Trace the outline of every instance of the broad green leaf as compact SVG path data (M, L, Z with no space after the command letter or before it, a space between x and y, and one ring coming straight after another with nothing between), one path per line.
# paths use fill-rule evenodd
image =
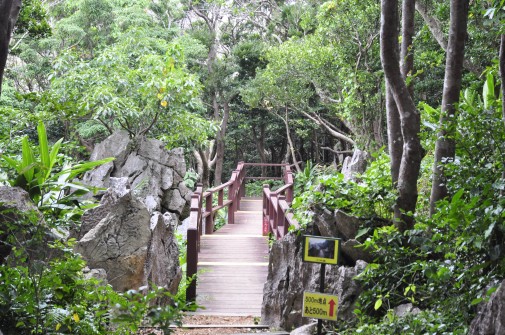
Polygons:
M46 176L46 178L48 178L56 161L57 156L63 140L63 138L62 138L56 142L51 149L51 151L49 157L49 163L48 170Z
M71 180L78 175L85 172L90 170L97 166L113 161L116 158L112 157L111 157L100 160L91 162L87 162L79 164L77 164L67 169L62 170L61 172L55 175L56 178L61 175L64 174L69 174L67 180Z
M452 206L453 205L457 203L463 195L464 193L464 189L459 189L453 197L451 201Z
M381 307L383 303L382 299L377 299L374 306L374 309L377 310Z
M35 161L34 154L27 137L24 137L22 141L22 160L21 169L18 171L21 175L22 173L29 184L33 179L35 171L34 167Z
M44 125L42 121L39 121L37 128L39 143L39 151L41 163L41 170L45 171L43 172L44 178L49 168L50 163L49 152L49 147L47 137L47 133Z
M19 161L16 160L4 155L2 155L2 157L7 164L12 168L14 169L20 174L23 169L22 166Z
M366 228L359 229L357 234L355 238L356 239L357 239L362 236L366 234L371 229L368 227Z
M488 73L487 78L486 76L486 81L483 88L483 96L484 108L487 109L490 107L494 99L494 78L492 74Z

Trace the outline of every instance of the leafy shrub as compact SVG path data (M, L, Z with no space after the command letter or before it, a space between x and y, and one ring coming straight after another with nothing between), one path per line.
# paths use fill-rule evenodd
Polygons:
M81 334L85 335L104 334L135 334L141 325L148 322L161 328L167 335L172 331L167 327L172 323L179 323L182 309L192 309L194 304L187 305L182 294L172 295L165 289L158 286L148 292L147 287L123 293L115 292L110 285L105 285L94 279L86 279L82 272L86 265L80 256L73 252L74 239L64 242L56 240L48 243L48 232L50 228L38 214L2 212L2 233L8 236L1 244L10 246L12 250L5 264L0 264L0 328L6 335L45 334ZM163 306L156 305L156 301L168 296L175 304ZM10 220L12 214L16 214L16 220Z
M312 220L316 206L323 206L331 211L339 209L357 217L365 218L372 221L377 220L381 221L392 219L392 210L395 198L390 176L389 157L382 151L372 155L374 159L365 173L357 177L358 181L344 180L344 175L338 172L325 169L319 169L308 164L302 175L297 174L295 179L299 185L297 189L303 192L297 193L292 205L296 218L303 226L307 226Z
M502 118L500 101L495 93L493 76L488 75L481 96L473 90L466 90L461 99L455 138L457 144L456 159L444 166L448 177L448 188L453 197L437 202L437 212L430 218L422 211L417 213L415 228L402 234L392 225L374 229L364 242L365 247L373 251L376 258L357 279L361 281L364 289L355 312L358 316L357 324L341 326L342 334L389 334L393 333L412 334L464 334L475 313L477 304L489 298L505 275L505 223L505 191L503 156L505 149L505 131ZM424 311L420 314L399 318L393 315L392 310L395 306L410 302Z
M270 191L274 191L283 186L284 186L284 182L281 180L260 180L256 181L252 181L245 184L245 192L247 197L262 197L263 195L263 186L268 184L270 187Z

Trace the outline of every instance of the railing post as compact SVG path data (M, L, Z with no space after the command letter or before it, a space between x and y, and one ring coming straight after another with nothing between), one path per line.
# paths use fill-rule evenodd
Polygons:
M212 209L213 205L213 193L210 193L205 199L206 202L205 207L205 213L208 214L205 219L205 234L212 234L213 232L214 226Z
M264 184L263 187L263 207L262 205L263 213L263 220L262 235L267 237L270 232L269 213L269 201L270 187L268 184Z
M293 185L294 181L293 174L289 169L286 173L287 175L287 179L288 183L292 185L291 187L286 190L286 202L289 204L291 204L293 200Z
M234 216L237 206L236 192L237 182L237 174L238 174L237 170L236 170L232 172L232 176L231 178L232 182L229 187L228 190L228 200L231 200L231 204L228 207L228 224L234 224Z
M196 297L196 288L197 280L196 276L197 272L198 256L198 236L199 234L196 228L189 228L187 231L187 257L186 280L190 280L190 284L186 287L186 301L188 302L195 301Z
M236 179L234 183L234 195L235 211L240 210L240 206L242 181L241 179L242 175L242 170L234 170Z
M283 195L279 195L278 198L278 203L277 224L278 230L281 229L280 231L282 235L281 237L285 235L285 225L284 227L285 221L285 213L281 205L281 202L285 202L286 201L286 197Z
M278 224L277 219L278 219L277 215L278 205L278 200L277 196L278 196L274 191L270 196L270 202L271 206L270 211L270 217L272 233L275 235L276 239L278 239L278 234L277 230L278 228Z

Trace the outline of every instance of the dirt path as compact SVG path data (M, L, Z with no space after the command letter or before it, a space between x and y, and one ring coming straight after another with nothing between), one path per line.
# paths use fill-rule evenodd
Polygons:
M226 334L240 334L269 333L268 329L249 328L248 326L254 325L259 323L260 319L249 316L217 316L195 315L190 315L183 318L183 324L188 325L244 325L244 328L206 328L184 329L177 329L173 334L180 335L184 334L193 335L203 335ZM139 333L139 335L144 335L149 334L152 332L157 335L162 335L162 332L151 329L146 329Z

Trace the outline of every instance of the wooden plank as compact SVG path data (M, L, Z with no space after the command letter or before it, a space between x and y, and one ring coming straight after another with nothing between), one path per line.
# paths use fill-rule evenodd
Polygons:
M268 272L268 239L262 236L262 199L252 200L246 198L241 200L241 209L235 213L235 223L231 225L226 225L211 235L203 235L201 241L201 251L199 255L199 272L197 284L197 303L206 309L196 311L199 314L224 315L222 314L260 315L263 295L263 288Z

